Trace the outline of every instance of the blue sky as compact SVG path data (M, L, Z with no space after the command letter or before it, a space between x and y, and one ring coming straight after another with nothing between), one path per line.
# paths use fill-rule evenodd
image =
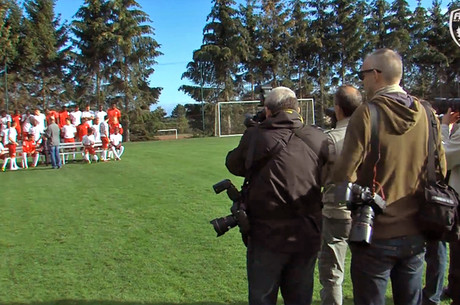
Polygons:
M142 10L148 14L153 22L152 26L155 28L155 39L161 46L160 51L164 54L156 59L158 63L155 67L155 72L151 78L151 84L156 87L163 87L162 93L156 106L160 106L169 114L177 104L184 104L194 102L191 98L178 90L181 85L190 83L185 79L181 81L181 76L186 70L186 64L192 60L193 52L201 46L202 42L202 31L206 23L206 19L212 8L212 0L137 0ZM61 21L66 20L71 21L74 15L83 3L83 0L56 0L55 13L61 15ZM432 0L422 0L422 5L427 8L431 6ZM408 0L409 5L415 5L416 0Z

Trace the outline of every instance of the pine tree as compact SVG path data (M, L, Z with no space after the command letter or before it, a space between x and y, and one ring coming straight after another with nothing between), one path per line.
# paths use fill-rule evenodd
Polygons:
M39 82L34 84L29 83L27 88L31 96L36 96L36 103L45 109L49 107L56 107L64 87L63 81L64 77L64 68L69 48L65 46L68 39L66 25L60 25L59 19L54 16L54 0L28 0L24 3L27 16L24 22L24 35L22 38L22 48L23 70ZM29 78L29 82L33 80Z
M78 48L74 55L76 59L74 73L78 81L77 98L86 103L91 102L95 96L95 106L103 105L102 84L107 77L103 72L107 72L107 65L113 57L113 44L114 40L111 19L111 7L109 2L105 0L85 0L84 4L77 12L75 16L76 18L72 23L72 31L74 35L73 44Z
M139 4L133 0L113 0L112 5L112 14L114 46L114 52L113 56L114 60L110 65L110 93L113 100L122 99L124 112L125 114L123 123L127 130L126 137L129 142L130 138L130 124L131 118L135 118L134 110L143 107L153 105L158 98L161 89L150 87L148 80L149 76L154 72L153 67L156 57L162 54L158 51L159 45L153 37L154 29L147 23L151 22L146 13L141 10Z

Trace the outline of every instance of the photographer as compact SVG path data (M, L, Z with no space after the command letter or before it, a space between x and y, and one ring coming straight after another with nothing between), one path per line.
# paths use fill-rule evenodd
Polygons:
M286 87L277 87L269 93L264 103L267 118L260 123L247 129L238 146L227 155L226 166L232 174L246 177L247 184L244 188L244 198L250 225L247 254L247 268L249 287L249 305L276 303L279 288L286 305L311 304L313 289L313 274L318 251L320 246L321 210L321 197L320 174L328 156L327 137L323 132L313 127L304 125L298 111L298 102L294 92Z
M351 271L353 286L354 303L361 305L371 304L376 305L385 304L385 297L388 280L392 280L393 299L395 304L414 305L422 303L422 278L424 266L425 239L419 226L417 216L420 204L424 201L424 184L426 180L426 165L428 154L428 130L429 126L425 109L418 100L407 94L399 85L403 71L401 57L394 51L387 49L379 49L367 56L358 75L362 81L370 103L374 104L379 117L377 134L373 135L372 140L378 137L379 143L377 151L371 151L371 133L370 106L366 103L360 106L351 117L347 130L341 155L338 159L334 171L334 179L335 183L346 182L354 182L362 186L369 187L377 193L382 193L387 204L385 211L374 219L371 244L349 243L352 254ZM445 158L439 135L437 146L442 168L445 173Z
M320 292L321 299L321 303L325 305L340 305L343 303L342 292L342 284L344 277L346 252L348 248L348 237L351 226L351 217L350 212L345 205L340 205L335 203L334 192L334 185L332 184L332 170L336 159L342 150L346 129L351 116L357 107L361 105L362 101L361 93L355 88L351 86L345 85L339 87L334 96L334 110L333 114L336 119L336 127L327 132L329 147L329 159L327 165L324 167L322 180L325 185L325 189L323 199L324 206L322 211L323 219L322 241L318 264L320 282L323 287Z
M443 115L441 128L443 145L445 149L447 164L448 169L451 171L448 183L458 192L460 191L460 130L458 124L460 113L457 107L454 112L450 107L444 117ZM456 242L450 242L450 260L448 280L449 282L448 287L445 294L452 299L452 305L460 305L460 241ZM446 253L444 247L446 245L439 242L438 248L442 250L438 257L433 258L438 262L437 271L440 272L444 275L444 270L439 270L445 267ZM440 287L435 287L439 290ZM434 255L439 253L434 253Z

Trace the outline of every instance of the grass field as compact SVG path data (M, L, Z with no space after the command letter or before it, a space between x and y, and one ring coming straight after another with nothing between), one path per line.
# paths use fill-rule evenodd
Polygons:
M47 167L0 173L1 196L0 207L0 305L97 305L174 305L247 304L247 288L245 266L245 249L235 228L218 239L208 220L227 215L231 204L225 193L215 195L211 185L225 178L231 178L236 186L240 186L243 180L229 174L224 166L225 154L237 145L239 138L205 138L154 142L128 143L122 161L96 164L71 163L58 170ZM348 275L344 290L347 305L352 304L351 284ZM314 304L319 304L319 283L315 282Z

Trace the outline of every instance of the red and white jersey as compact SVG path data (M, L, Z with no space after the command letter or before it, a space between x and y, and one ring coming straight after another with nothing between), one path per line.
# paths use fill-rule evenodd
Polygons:
M38 123L37 127L39 128L41 134L45 132L45 126L46 116L44 114L40 113L39 115L33 115L33 117Z
M82 113L79 109L79 111L74 111L70 113L70 117L72 125L77 126L81 124L81 121Z
M84 135L82 139L82 144L85 146L93 146L95 144L95 140L94 135Z
M23 152L26 153L31 154L35 153L36 149L36 143L34 141L24 140L23 143L22 148L23 146Z
M74 138L77 131L75 126L70 124L71 125L64 125L62 128L62 134L64 139L67 139Z
M110 137L110 143L115 146L120 145L118 144L122 143L122 135L118 133L119 134L111 134Z
M9 130L8 138L9 142L10 143L12 144L17 142L17 138L18 134L16 128L12 127L10 127Z
M101 123L99 125L99 129L101 138L104 137L109 137L109 127L106 121L101 121Z

